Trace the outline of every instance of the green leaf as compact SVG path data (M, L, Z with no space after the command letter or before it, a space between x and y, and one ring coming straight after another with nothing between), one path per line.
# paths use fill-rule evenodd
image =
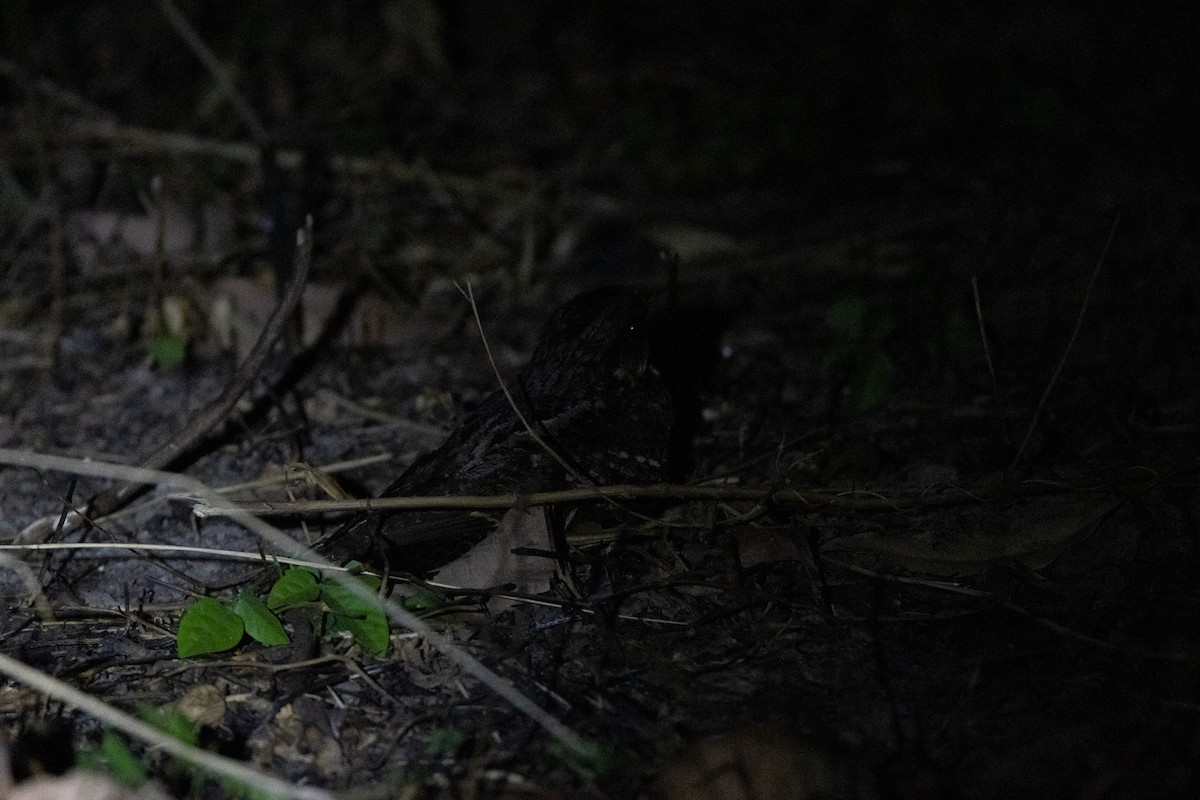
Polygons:
M385 655L390 643L387 619L381 601L377 598L367 601L361 599L347 588L333 581L326 581L321 584L321 598L331 611L331 628L348 631L356 642L378 656ZM368 576L357 579L369 587L377 588L379 581Z
M190 746L197 746L199 740L198 725L188 717L175 705L168 705L160 708L144 703L139 709L139 717L145 722L174 739Z
M849 390L849 402L856 410L863 411L876 407L888 396L896 377L897 369L891 358L885 352L879 351L872 354L856 372L852 379Z
M612 747L592 740L585 739L580 742L581 750L576 750L557 740L550 742L547 748L549 754L563 763L576 774L586 779L591 780L611 773L616 764L616 753Z
M245 628L240 617L216 599L205 597L197 601L186 611L181 619L177 636L177 652L180 658L187 658L208 653L221 652L232 648L240 642Z
M98 747L87 744L84 744L76 749L75 758L75 766L81 770L91 772L104 772L106 769L106 764Z
M881 309L874 312L870 317L866 328L861 338L864 347L882 347L895 331L896 325L896 318L890 310Z
M173 369L178 367L186 360L188 341L184 335L167 333L150 337L145 343L152 361L161 369Z
M278 610L285 607L315 602L321 596L316 573L310 570L301 568L293 568L286 571L273 585L267 597L266 604L271 610Z
M414 612L421 611L425 611L442 607L445 603L444 598L436 592L425 588L420 588L410 595L402 598L401 604L406 610Z
M345 586L332 580L326 580L320 584L320 598L331 611L336 614L351 616L362 616L380 606L378 598L374 598L370 601L365 600ZM371 586L364 578L356 578L374 592L378 587Z
M970 358L978 356L982 351L982 345L978 328L970 318L960 309L955 309L946 320L943 335L946 348L954 356L964 361Z
M454 756L459 750L465 740L465 735L458 729L443 726L431 731L426 747L427 755L432 758L446 758Z
M233 606L233 610L243 622L247 634L264 645L273 646L288 644L290 640L280 621L262 600L243 590L238 596Z
M144 768L140 760L134 754L121 736L112 730L107 730L102 734L101 745L101 752L107 764L108 770L114 780L123 785L134 788L144 785L148 779Z
M845 340L856 340L861 338L866 327L867 311L867 302L862 296L851 296L838 299L828 308L825 317L825 326Z
M390 645L389 630L387 619L381 608L377 611L367 613L361 617L352 617L341 615L333 615L331 624L334 629L348 631L356 642L378 657L385 656Z
M226 778L220 781L221 786L230 800L287 800L283 795L275 795L255 787Z

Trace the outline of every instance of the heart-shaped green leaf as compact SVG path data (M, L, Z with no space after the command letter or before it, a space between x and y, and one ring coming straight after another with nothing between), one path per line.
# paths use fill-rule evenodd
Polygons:
M244 625L240 617L218 600L205 596L192 605L181 618L177 638L177 653L181 659L231 649L239 643L244 632Z

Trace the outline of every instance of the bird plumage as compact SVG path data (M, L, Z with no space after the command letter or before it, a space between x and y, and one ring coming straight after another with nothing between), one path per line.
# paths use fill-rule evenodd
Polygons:
M554 311L542 328L530 360L509 387L512 401L498 388L472 410L439 448L417 459L380 495L384 497L441 495L522 494L562 488L574 484L650 483L663 479L672 419L671 399L655 369L649 363L647 309L639 293L627 287L604 287L583 293ZM401 571L420 572L432 568L473 544L492 526L489 520L461 512L395 512L371 514L350 524L334 537L329 555L340 560L374 561L381 550ZM512 408L514 402L530 427L572 468L567 471L534 437Z

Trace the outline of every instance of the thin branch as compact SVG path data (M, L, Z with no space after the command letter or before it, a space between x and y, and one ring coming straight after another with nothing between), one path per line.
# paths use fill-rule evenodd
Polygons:
M200 518L224 514L229 507L262 516L305 516L332 513L363 513L404 510L502 510L521 507L572 504L599 498L607 501L645 499L692 501L752 502L765 506L799 508L811 513L882 512L980 504L1009 497L1100 491L1111 492L1115 487L1028 480L1014 485L1002 484L981 491L950 484L938 493L928 491L888 494L867 490L823 491L770 487L738 486L702 486L666 484L587 487L522 494L383 497L363 500L314 500L283 502L228 502L212 510L201 501L192 510ZM1134 492L1161 485L1161 480L1122 483L1117 490ZM197 498L179 498L193 502Z
M0 568L6 568L13 571L24 585L28 593L28 599L35 608L40 618L44 621L51 621L55 619L53 610L43 591L39 581L28 564L21 560L0 552Z
M269 136L265 127L254 110L238 90L229 72L210 49L184 15L171 0L159 0L159 7L169 23L214 78L221 94L227 98L235 111L249 130L252 137L258 145L263 146L268 142Z
M1106 241L1092 273L1071 335L1062 355L1038 403L1024 438L1009 467L1010 471L1015 469L1024 454L1049 397L1065 365L1080 331L1085 313L1090 304L1093 291L1098 275L1107 255L1120 219L1119 213L1112 224Z
M65 121L57 133L66 141L105 143L122 153L210 158L257 168L262 162L262 147L246 142L218 140L177 132L123 124L107 119L83 118ZM460 194L475 196L485 195L507 203L520 202L522 195L510 186L498 181L489 182L462 175L435 173L427 167L410 164L386 152L373 156L355 156L335 154L328 159L327 166L334 174L371 178L381 178L395 183L429 185L433 180L451 187ZM305 154L300 149L284 148L276 151L277 164L283 170L298 170L304 165Z
M991 381L994 401L998 411L1000 399L999 387L992 355L991 345L988 337L983 313L978 278L977 274L971 277L971 286L975 313L986 365ZM1009 444L1008 433L1008 427L1003 424L1003 420L997 414L997 420L1000 424L1002 434L1005 438L1005 445Z
M92 550L97 551L126 550L136 552L152 552L185 553L209 556L218 559L241 560L261 563L265 560L262 553L195 546L157 543L125 542L114 541L110 542L59 542L32 544L10 544L0 545L0 565L5 565L3 551L39 552L60 550L77 551ZM291 566L314 567L321 566L307 560L282 556L271 556L270 561ZM334 567L335 571L348 572L347 567Z

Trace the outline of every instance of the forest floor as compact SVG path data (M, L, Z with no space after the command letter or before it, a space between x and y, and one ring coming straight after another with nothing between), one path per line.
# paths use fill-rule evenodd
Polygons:
M1195 181L1116 150L1024 147L998 136L983 158L929 152L804 172L812 180L715 179L699 154L621 153L583 135L546 143L540 130L461 132L462 119L501 119L504 97L463 79L453 108L432 103L440 158L311 142L270 152L214 135L123 122L8 63L9 115L0 307L0 538L8 541L1 576L0 651L119 710L180 709L199 745L298 784L393 797L641 797L1084 798L1194 797L1200 790L1200 494L1197 490L1200 302ZM655 357L688 385L673 482L638 494L496 501L543 509L562 547L546 563L536 597L502 601L505 572L463 590L424 591L408 604L433 631L416 634L395 623L384 641L337 622L328 598L279 615L292 644L269 646L248 636L221 652L179 657L180 617L202 597L267 599L281 549L228 516L197 516L199 484L253 506L296 541L312 542L354 514L293 508L295 501L371 498L527 360L540 324L567 297L612 282L644 289L672 346ZM49 690L12 681L0 687L0 723L15 751L79 755L112 728ZM291 240L306 211L316 219L302 330L289 329L248 375L237 373L292 276ZM130 737L123 746L174 796L234 793ZM188 477L141 476L150 489L99 515L88 504L131 478L120 467L145 465ZM526 75L518 84L582 126L596 118ZM554 721L519 708L465 665L467 658L500 676ZM620 87L593 77L575 88L591 103L612 102ZM483 333L461 288L470 283Z

